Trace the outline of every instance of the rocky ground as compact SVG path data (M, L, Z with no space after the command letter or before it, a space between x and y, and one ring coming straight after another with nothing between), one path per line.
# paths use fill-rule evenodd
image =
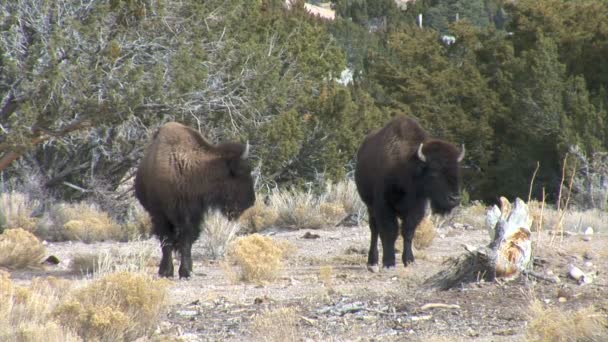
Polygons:
M367 227L337 227L319 230L280 230L264 233L290 242L296 247L288 259L282 275L275 281L261 285L235 282L225 263L207 260L200 245L194 246L194 276L188 280L174 280L170 292L170 304L155 335L157 340L212 341L381 341L404 340L459 341L526 341L526 326L531 319L529 307L534 300L567 312L592 305L603 315L608 314L608 279L604 271L608 269L607 235L603 234L585 235L566 235L562 241L547 234L534 234L535 273L547 278L524 277L508 282L473 282L445 291L432 289L423 281L448 266L443 262L466 252L462 245L486 245L489 241L488 231L461 224L453 224L446 228L442 228L430 247L416 252L417 260L414 265L376 273L367 272L365 265L369 236ZM83 276L73 274L66 268L70 258L79 253L135 249L133 243L52 243L47 246L48 251L62 261L58 266L45 269L44 273L75 279ZM567 276L570 265L576 265L592 279L591 283L581 285ZM151 273L155 273L159 254L156 241L152 239L137 244L137 248L149 248L152 252ZM16 273L11 276L17 281L24 282L41 272Z

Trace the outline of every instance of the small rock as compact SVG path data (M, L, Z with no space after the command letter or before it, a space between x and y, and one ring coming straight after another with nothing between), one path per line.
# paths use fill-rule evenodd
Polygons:
M182 311L177 311L176 313L181 316L186 317L190 317L198 315L198 311L194 310L180 310Z
M575 266L571 265L570 265L569 269L568 274L572 279L579 281L585 277L585 275L583 271L579 268Z
M55 265L59 264L60 262L59 258L53 255L51 255L43 262L44 264Z
M584 231L584 235L593 235L594 233L594 229L592 227L588 226L589 227L586 227Z
M591 268L593 265L594 264L590 261L586 261L585 260L584 265L586 268Z
M588 235L586 235L581 239L584 241L590 241L591 239L592 238Z
M316 239L320 238L320 236L319 234L315 234L308 232L306 232L302 237L302 238L307 239Z
M572 298L574 293L572 289L566 286L559 288L557 295L558 299L560 302L564 302Z
M593 260L595 257L594 253L591 251L585 251L583 254L583 259L588 260Z

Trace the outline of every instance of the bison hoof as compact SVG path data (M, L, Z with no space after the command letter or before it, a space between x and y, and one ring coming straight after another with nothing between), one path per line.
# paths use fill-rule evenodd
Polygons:
M377 265L367 265L368 272L369 271L373 273L378 273L379 271L379 266Z
M391 265L389 266L383 266L383 272L385 272L394 273L397 269L395 265Z

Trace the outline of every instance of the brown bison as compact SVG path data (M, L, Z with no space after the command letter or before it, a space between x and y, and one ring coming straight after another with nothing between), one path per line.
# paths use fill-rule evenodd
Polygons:
M383 128L368 135L358 150L355 180L359 194L368 209L371 234L371 242L368 258L368 269L374 272L378 270L378 251L377 242L380 235L383 251L383 266L387 268L395 266L395 251L394 246L399 231L397 218L401 219L401 232L404 242L402 258L404 265L415 262L411 246L416 227L424 217L426 206L429 199L433 212L446 213L459 204L460 178L459 164L464 156L464 146L461 152L454 146L444 141L430 138L414 119L401 116L393 119Z
M179 270L180 279L189 277L192 270L191 247L200 234L200 225L208 209L215 208L220 210L231 219L238 218L243 211L253 205L255 198L251 173L251 167L247 159L249 146L238 143L211 144L197 131L178 123L170 122L161 127L155 134L142 159L136 174L134 187L136 197L152 218L153 232L161 241L162 257L159 268L159 276L172 277L174 273L172 254L174 250L180 253L181 259Z

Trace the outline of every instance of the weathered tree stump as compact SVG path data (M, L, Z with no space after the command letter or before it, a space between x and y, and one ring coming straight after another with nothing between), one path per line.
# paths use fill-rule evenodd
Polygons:
M532 219L529 213L528 207L525 202L517 198L513 207L506 198L501 197L501 207L494 206L487 211L486 221L492 242L487 246L478 247L464 246L467 253L457 258L453 258L445 262L448 267L426 280L427 285L445 290L464 283L482 280L493 280L497 278L513 279L526 269L531 259L531 231Z

